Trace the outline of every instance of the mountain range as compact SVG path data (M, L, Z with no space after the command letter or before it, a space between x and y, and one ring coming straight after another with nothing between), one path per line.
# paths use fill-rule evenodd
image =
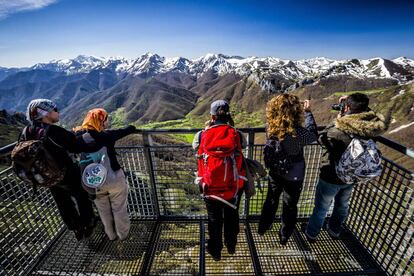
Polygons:
M414 78L414 60L403 57L391 60L381 58L336 60L320 57L301 60L286 60L273 57L251 57L229 56L221 54L208 54L196 59L189 59L181 57L167 58L155 54L147 53L135 59L128 59L120 57L111 57L107 58L81 55L73 59L52 60L48 63L40 63L24 68L8 68L0 67L0 109L15 111L24 111L29 101L34 98L48 98L56 101L62 112L63 123L69 126L77 124L88 109L98 106L104 107L123 123L147 124L153 122L181 119L187 117L202 117L207 115L209 103L213 100L223 98L230 101L240 118L249 114L257 118L263 115L264 104L274 93L300 90L306 87L314 90L313 97L322 90L328 93L375 89L410 83Z
M63 73L69 75L80 73L88 73L94 70L110 70L119 76L132 75L148 77L157 75L162 73L175 72L187 74L198 78L210 70L222 75L232 73L244 76L256 73L267 75L278 75L289 80L302 80L322 75L348 74L360 78L372 77L393 78L402 81L413 79L414 69L414 61L404 57L389 60L381 58L363 59L336 60L320 57L301 60L285 60L273 57L251 57L229 56L221 54L208 54L196 59L189 59L181 57L166 58L153 53L147 53L135 59L128 59L120 57L111 57L107 58L81 55L73 59L52 60L48 63L39 63L27 68L8 68L0 67L0 81L17 72L44 70Z

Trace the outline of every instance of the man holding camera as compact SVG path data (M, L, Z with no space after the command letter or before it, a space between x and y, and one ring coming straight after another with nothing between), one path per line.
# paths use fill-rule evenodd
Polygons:
M304 232L309 242L315 242L324 222L327 213L334 199L334 206L332 215L327 226L328 234L335 239L339 238L342 229L342 225L346 219L348 215L349 204L353 187L355 183L344 183L337 175L336 167L343 154L354 137L366 140L382 134L387 129L388 121L382 115L370 110L368 106L369 102L367 95L360 93L355 93L348 96L341 97L338 104L332 106L333 109L340 111L334 125L327 126L319 136L319 141L328 152L324 155L328 159L323 161L320 171L320 178L316 188L315 203L312 216L311 216Z

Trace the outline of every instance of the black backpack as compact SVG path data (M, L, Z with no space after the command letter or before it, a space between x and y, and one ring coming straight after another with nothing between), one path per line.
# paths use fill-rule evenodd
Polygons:
M286 175L292 167L292 161L288 154L286 153L281 144L281 141L274 137L270 137L272 138L267 139L264 148L264 160L266 168L278 175Z
M57 146L61 148L61 146L54 142L47 134L47 128L37 128L33 129L27 126L23 131L18 140L18 141L11 154L12 166L17 176L24 181L32 183L34 188L34 193L36 193L36 186L51 187L62 181L66 173L66 167L59 166L57 161L52 152L48 148L44 146L45 141L49 140ZM31 134L29 140L27 134Z

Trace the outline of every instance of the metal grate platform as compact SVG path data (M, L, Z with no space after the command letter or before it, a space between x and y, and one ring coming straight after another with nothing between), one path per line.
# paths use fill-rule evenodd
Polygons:
M324 230L321 234L319 242L310 245L298 228L296 230L286 246L279 245L278 231L281 223L275 223L272 230L262 236L257 235L257 222L242 221L235 255L230 255L223 248L222 261L215 262L205 250L206 230L206 221L184 221L178 222L166 221L158 223L151 221L133 221L130 236L125 242L109 241L103 231L102 224L98 226L92 237L78 243L71 231L64 232L42 259L40 263L32 270L31 275L199 275L203 274L208 275L289 275L346 274L359 275L380 274L375 262L350 233L346 231L340 240L332 240Z
M147 222L132 223L129 239L123 242L115 241L109 241L104 232L101 224L98 225L94 233L90 238L79 242L76 240L72 231L65 231L61 237L56 242L52 248L42 259L38 266L32 271L31 275L115 275L137 275L140 271L148 248L151 235L155 227L155 222Z

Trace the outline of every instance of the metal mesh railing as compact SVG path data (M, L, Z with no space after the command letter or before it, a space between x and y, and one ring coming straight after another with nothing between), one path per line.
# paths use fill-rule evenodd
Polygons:
M304 153L306 165L306 172L302 191L298 205L298 218L308 218L312 213L313 209L315 190L319 175L319 167L321 159L322 151L319 145L309 145L304 148ZM265 178L260 180L257 185L256 194L251 200L250 198L248 209L244 209L244 214L252 217L256 217L260 215L267 192L267 179ZM256 145L252 147L253 154L252 158L259 161L263 164L263 145ZM282 200L280 200L278 210L276 214L276 217L280 218L282 210Z
M413 174L407 170L384 158L384 169L381 176L368 184L364 186L356 186L352 196L350 215L347 221L346 225L360 241L386 272L391 275L412 275L414 271L414 182Z
M384 272L390 275L412 275L414 271L414 186L412 173L387 159L383 159L385 168L382 176L368 184L355 187L350 207L350 215L346 223L346 230L340 241L333 241L323 229L318 244L309 244L298 228L285 248L279 245L277 234L281 210L279 206L274 228L262 237L256 234L257 223L267 191L267 179L261 179L258 183L255 196L249 200L242 199L240 213L242 219L236 255L230 256L224 250L222 262L214 262L205 250L205 241L207 237L205 221L206 217L205 205L200 196L198 186L193 183L197 167L194 153L189 145L152 145L148 136L157 131L143 132L144 146L118 148L118 157L125 171L129 185L128 208L132 221L131 236L119 251L118 245L107 241L100 225L91 240L77 243L72 233L65 230L54 202L48 190L40 189L38 195L33 196L31 187L18 180L10 169L0 173L1 213L0 229L1 265L0 274L19 275L31 272L37 275L89 275L93 274L140 275L244 275L261 274L265 275L286 274L375 274ZM305 149L306 173L304 185L298 206L298 218L305 223L313 211L315 190L318 179L320 163L323 151L319 145L308 145ZM254 133L264 131L248 129L248 147L244 154L263 163L263 145L255 143Z
M160 215L165 216L182 216L188 218L195 218L204 216L204 204L201 199L198 186L194 184L195 174L197 167L194 152L190 146L175 146L173 147L155 147L151 149L153 159L155 179L157 188L158 202L160 210Z
M153 186L151 184L149 170L143 147L131 147L129 148L119 148L118 151L119 156L118 158L124 169L129 186L128 205L128 209L131 219L153 219L157 218L156 199L154 195L155 191Z
M41 255L64 228L64 226L51 195L47 190L40 189L37 195L34 195L32 188L28 185L23 184L15 175L11 168L0 173L0 261L0 275L19 275L31 269Z

